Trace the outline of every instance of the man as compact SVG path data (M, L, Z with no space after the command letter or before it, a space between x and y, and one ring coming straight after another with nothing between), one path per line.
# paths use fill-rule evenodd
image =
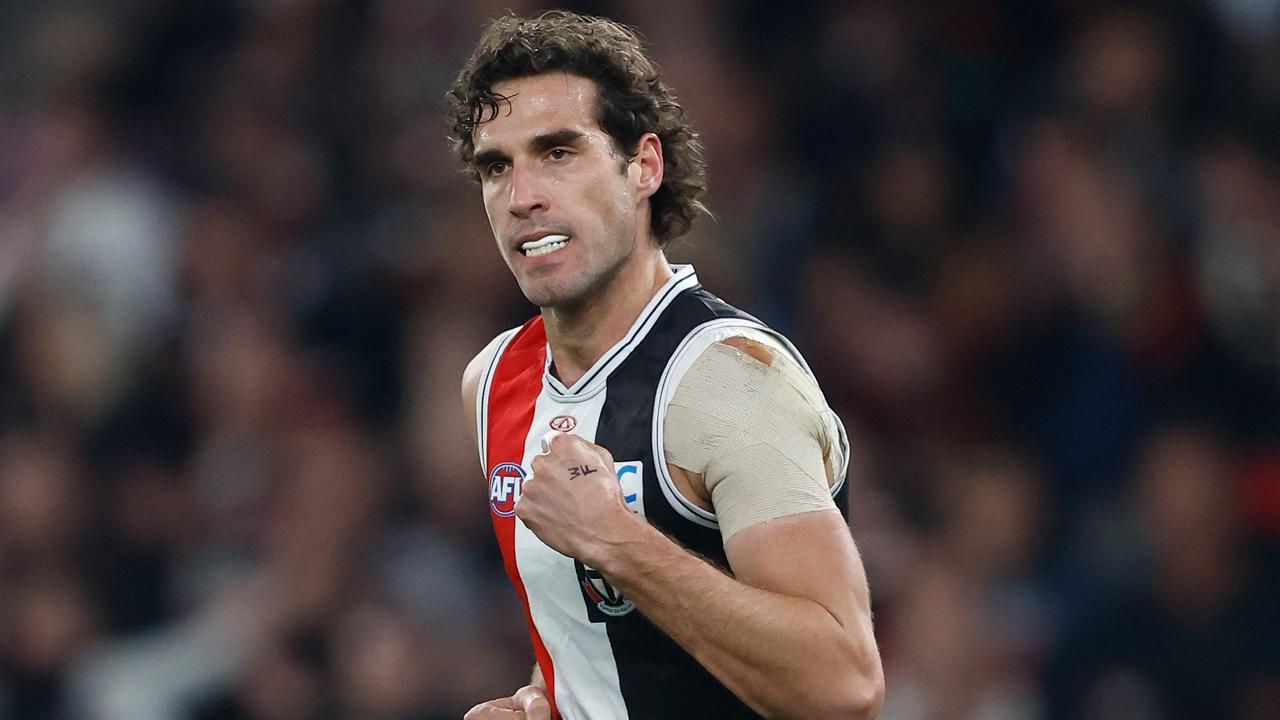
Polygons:
M643 718L871 718L883 697L883 676L872 630L866 577L843 515L848 441L803 361L787 340L702 289L691 267L670 267L662 249L704 210L698 199L705 186L700 144L633 32L611 21L554 11L535 19L501 18L488 27L450 92L457 150L476 178L499 250L539 316L495 338L467 367L462 386L464 406L475 421L482 465L488 478L491 516L509 575L524 604L537 662L530 685L471 709L466 718L588 719Z

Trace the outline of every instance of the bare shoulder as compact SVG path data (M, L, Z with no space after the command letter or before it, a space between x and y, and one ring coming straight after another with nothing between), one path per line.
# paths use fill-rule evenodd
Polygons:
M467 365L464 371L461 384L461 396L464 414L468 421L468 425L474 433L476 417L476 402L480 384L485 371L494 354L508 333L503 333L492 339Z

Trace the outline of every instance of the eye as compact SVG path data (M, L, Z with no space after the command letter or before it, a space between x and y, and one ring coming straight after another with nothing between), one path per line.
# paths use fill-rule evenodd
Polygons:
M570 151L565 148L555 148L549 151L548 156L549 157L554 160L560 160L570 156Z
M505 172L508 168L508 163L500 161L496 161L487 164L483 168L483 175L488 178L495 177Z

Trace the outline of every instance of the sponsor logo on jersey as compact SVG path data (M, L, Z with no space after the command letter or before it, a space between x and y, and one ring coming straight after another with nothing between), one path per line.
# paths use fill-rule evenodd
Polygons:
M552 419L549 424L552 429L561 432L571 432L576 426L576 419L571 415L559 415Z
M492 512L503 517L509 517L514 514L516 504L519 500L522 486L526 473L519 464L508 462L503 462L495 466L489 476L489 496Z
M584 596L598 610L606 616L615 618L627 615L635 608L634 604L622 596L604 577L600 572L575 560L575 567Z
M630 510L644 516L643 489L643 461L626 461L624 462L615 462L615 472L623 492L624 499Z

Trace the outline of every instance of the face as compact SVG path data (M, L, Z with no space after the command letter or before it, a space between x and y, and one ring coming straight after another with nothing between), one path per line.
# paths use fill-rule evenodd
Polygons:
M540 307L573 308L591 300L643 252L657 252L657 246L647 241L647 201L653 184L643 162L629 162L595 120L596 85L591 80L562 73L552 73L496 83L494 92L509 98L495 118L478 126L474 132L475 166L481 179L484 204L498 247L526 297Z

